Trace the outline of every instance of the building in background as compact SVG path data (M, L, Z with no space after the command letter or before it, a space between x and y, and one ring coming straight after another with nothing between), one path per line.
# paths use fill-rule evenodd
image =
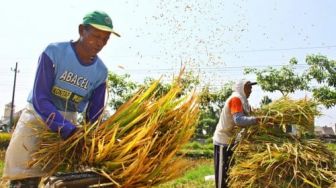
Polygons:
M314 131L317 136L327 135L331 136L332 134L334 137L335 133L332 127L326 126L320 127L322 126L315 126L315 127ZM336 123L335 125L335 130L336 128Z
M0 122L0 131L9 131L11 129L10 125L11 109L11 103L7 103L9 104L6 104L4 108L5 108L4 113L1 117ZM15 105L13 108L13 123L15 127L17 121L21 114L22 110L15 112Z
M323 141L331 143L332 141L332 143L336 143L336 136L335 132L332 127L328 126L315 126L314 131L316 136L320 138ZM334 126L336 131L336 124Z

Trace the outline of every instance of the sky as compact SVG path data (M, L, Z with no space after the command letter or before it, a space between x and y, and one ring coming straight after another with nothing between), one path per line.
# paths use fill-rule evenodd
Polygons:
M243 67L265 68L269 66L276 68L288 63L291 58L296 57L299 62L298 71L305 70L305 56L313 54L323 55L332 60L336 60L336 31L334 11L336 7L336 1L330 0L272 0L205 0L98 0L94 1L74 0L32 0L28 1L20 0L1 0L0 15L2 21L0 33L1 48L0 53L0 114L3 115L3 106L11 101L13 92L14 74L13 70L17 61L19 71L17 75L15 91L15 100L16 110L22 109L26 104L27 97L32 87L38 58L41 53L49 43L74 40L78 39L78 26L86 13L95 10L101 10L106 12L111 16L115 30L121 34L121 38L111 37L107 45L99 54L109 69L118 74L129 74L132 80L141 83L145 77L158 78L163 75L166 81L172 80L173 75L177 74L182 65L200 76L202 84L208 84L215 90L228 81L235 81L242 78L255 80L254 75L243 75ZM328 109L320 108L324 115L316 119L316 125L324 125L331 126L336 123L336 108ZM257 107L262 97L267 95L274 99L280 98L280 93L269 93L263 91L256 85L249 100L252 106ZM294 99L312 95L308 92L297 92L291 95Z

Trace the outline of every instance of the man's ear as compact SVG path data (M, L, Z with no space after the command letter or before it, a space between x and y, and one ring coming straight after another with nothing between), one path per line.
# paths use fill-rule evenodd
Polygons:
M81 37L83 35L85 28L86 27L82 24L80 24L78 28L79 34Z

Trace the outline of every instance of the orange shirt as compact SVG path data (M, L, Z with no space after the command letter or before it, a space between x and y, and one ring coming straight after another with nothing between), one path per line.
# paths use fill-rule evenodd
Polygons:
M229 102L229 108L232 115L236 113L243 112L243 106L241 101L239 97L233 97Z

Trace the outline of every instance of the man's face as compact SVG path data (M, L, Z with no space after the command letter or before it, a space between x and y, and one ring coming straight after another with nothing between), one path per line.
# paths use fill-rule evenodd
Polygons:
M94 56L98 54L106 44L109 39L111 33L109 32L99 30L91 26L83 26L83 28L80 33L81 37L80 41L81 39L82 44L86 51L88 53L92 56Z
M249 98L250 95L252 91L252 84L251 86L250 82L247 82L244 86L244 91L247 99L248 98Z

